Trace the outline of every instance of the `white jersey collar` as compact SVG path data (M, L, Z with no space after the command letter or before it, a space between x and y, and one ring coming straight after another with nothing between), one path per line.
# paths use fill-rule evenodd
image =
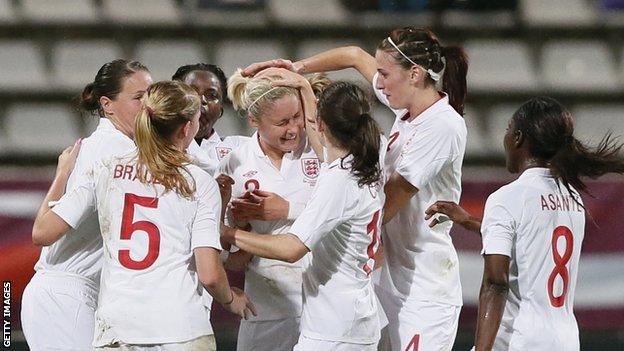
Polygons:
M550 169L542 167L533 167L525 170L518 178L519 179L536 176L547 177L552 177L552 175Z
M116 128L112 122L107 118L103 117L101 117L100 116L98 125L96 129L96 130L103 131L110 131L118 133L129 139L134 143L134 140Z
M422 123L426 120L437 114L443 110L449 107L449 99L447 94L443 92L439 92L443 95L443 97L425 110L411 121L406 122L414 125L418 125ZM410 112L405 112L408 113Z

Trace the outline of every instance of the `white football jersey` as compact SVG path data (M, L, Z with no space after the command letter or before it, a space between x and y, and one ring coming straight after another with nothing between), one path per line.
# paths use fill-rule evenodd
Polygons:
M385 163L387 177L391 176L395 171L419 190L391 221L384 226L383 240L386 260L381 273L380 288L403 299L413 299L421 301L431 301L461 306L462 300L457 254L449 234L453 223L448 221L430 228L425 220L425 211L430 205L439 200L459 203L461 191L461 169L464 156L467 132L464 119L449 105L448 96L445 96L409 122L408 110L395 110L397 116L388 139L388 145ZM375 88L375 92L381 102L388 106L388 101L381 90ZM377 73L373 80L373 87L376 87Z
M547 168L529 168L518 179L494 192L487 200L481 228L483 244L483 254L498 254L510 257L509 278L510 289L496 344L506 346L496 349L531 350L578 350L580 346L577 323L573 313L574 294L577 280L579 259L585 226L585 212L578 192L569 193L563 185L556 182Z
M154 344L182 342L213 333L210 322L201 298L203 291L196 272L193 250L198 247L210 247L220 250L219 235L219 217L221 209L220 193L214 179L195 165L186 166L190 174L188 178L195 182L197 190L194 199L187 199L172 191L164 193L164 188L157 183L145 184L138 181L135 162L136 150L127 155L114 157L104 162L103 166L87 173L88 180L63 196L53 210L71 226L75 227L87 216L97 210L104 244L104 260L94 336L94 346L104 346L118 341L129 344Z
M276 193L288 201L290 207L288 219L269 221L253 220L249 222L252 231L262 234L287 234L293 222L303 210L312 193L320 171L320 165L317 157L305 138L298 149L283 156L281 169L277 169L261 149L256 132L250 140L231 152L222 162L220 172L233 178L235 182L232 191L232 198L240 197L247 191L257 189ZM275 260L254 257L249 265L245 275L245 291L253 301L259 314L249 319L252 321L273 320L301 316L302 270L301 263L292 264ZM228 218L228 223L235 222Z
M96 290L99 285L102 262L102 241L97 214L91 213L79 226L72 229L58 241L51 245L42 248L39 260L35 266L35 271L53 271L79 275L89 280ZM102 160L106 159L114 155L125 153L135 148L133 140L115 128L111 121L106 118L100 118L96 129L89 137L82 139L81 148L73 170L67 182L66 192L70 192L79 184L83 183L87 171L102 164Z
M232 150L236 149L251 139L247 136L228 136L222 139L219 135L215 129L210 137L201 141L200 147L207 152L210 158L219 162L227 156Z
M355 177L351 174L350 165L353 158L350 154L345 160L338 159L324 167L309 203L290 229L312 252L303 274L304 300L301 321L301 332L303 336L313 339L360 344L376 343L380 336L380 322L378 316L378 307L370 275L374 267L374 256L379 244L379 233L383 210L382 181L374 186L359 186Z

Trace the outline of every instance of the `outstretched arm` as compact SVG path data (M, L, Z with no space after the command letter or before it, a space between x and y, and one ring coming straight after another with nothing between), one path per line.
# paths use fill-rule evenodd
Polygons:
M366 79L372 83L372 79L376 71L376 61L374 57L361 48L354 46L348 46L329 50L299 61L293 63L289 60L279 59L255 63L249 66L242 71L245 76L252 76L265 69L271 67L278 67L287 69L300 74L323 72L340 70L350 68L354 68Z
M238 229L222 226L221 231L222 239L231 244L236 246L245 251L257 256L293 263L302 258L309 250L299 239L296 235L290 234L263 235Z

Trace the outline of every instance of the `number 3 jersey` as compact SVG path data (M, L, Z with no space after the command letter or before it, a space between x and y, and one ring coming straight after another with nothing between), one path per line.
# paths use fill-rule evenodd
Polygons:
M218 217L221 210L220 195L215 180L195 165L187 165L187 179L195 183L197 189L193 199L185 198L172 191L164 193L164 187L156 182L147 174L148 184L141 183L138 178L135 151L124 156L114 157L104 162L102 167L92 171L85 177L86 181L62 197L52 210L74 228L90 213L97 210L104 244L104 260L94 335L94 347L103 346L121 342L129 344L156 344L182 342L213 333L210 322L201 298L203 291L196 272L193 249L200 247L210 247L220 250Z
M481 229L483 244L482 254L498 254L510 257L509 278L510 287L503 317L495 343L494 350L579 350L578 328L573 312L573 304L581 246L584 237L585 213L580 197L574 189L571 195L562 183L557 183L546 168L529 168L515 181L501 188L488 197Z

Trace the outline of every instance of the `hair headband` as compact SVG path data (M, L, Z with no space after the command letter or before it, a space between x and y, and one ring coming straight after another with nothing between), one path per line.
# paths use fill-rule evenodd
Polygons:
M442 75L441 73L444 71L444 67L439 74L430 69L426 69L420 65L416 63L400 50L399 48L393 41L390 37L387 37L388 42L407 60L412 64L419 67L427 72L434 81L437 82L439 81ZM445 66L445 61L443 57L442 56L442 61Z
M277 89L279 87L273 87L271 88L262 94L257 98L248 106L247 110L248 110L262 98L266 95L273 90Z

